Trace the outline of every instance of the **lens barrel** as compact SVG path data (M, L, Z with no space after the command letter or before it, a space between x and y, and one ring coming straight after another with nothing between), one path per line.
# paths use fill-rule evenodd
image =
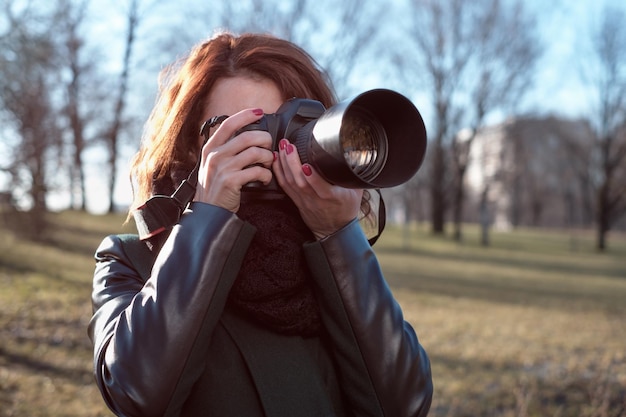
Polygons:
M318 120L310 122L299 130L292 140L298 149L302 161L309 163L329 182L348 188L385 188L399 185L407 181L417 172L423 161L426 149L427 140L425 126L420 113L409 99L392 90L378 89L365 92L352 99L341 102L327 110Z

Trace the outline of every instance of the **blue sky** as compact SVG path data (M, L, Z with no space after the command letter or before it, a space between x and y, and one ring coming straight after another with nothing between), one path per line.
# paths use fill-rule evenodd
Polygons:
M541 34L546 46L545 54L538 67L536 83L532 91L527 98L542 111L553 112L570 117L586 116L593 108L591 101L593 94L581 79L582 69L590 52L590 43L591 32L599 23L605 4L625 10L626 6L623 1L609 0L558 0L550 2L545 0L526 0L527 5L538 12L538 22Z

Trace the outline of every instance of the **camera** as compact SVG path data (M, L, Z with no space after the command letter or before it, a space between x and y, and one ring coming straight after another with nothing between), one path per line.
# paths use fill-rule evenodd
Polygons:
M308 99L294 98L287 101L273 114L266 114L256 122L243 127L236 134L253 130L268 131L272 138L272 150L278 150L278 142L284 138L288 139L296 148L302 163L309 163L327 182L347 188L386 188L399 185L409 180L418 170L424 158L427 142L425 125L419 112L409 99L394 91L385 89L377 89L364 92L352 99L343 101L327 109L318 101ZM256 181L245 185L241 191L258 193L258 196L271 198L272 194L283 194L279 186L274 179L266 186Z
M272 150L278 150L278 141L286 137L295 146L303 163L309 163L327 182L347 188L359 188L376 189L397 186L407 181L417 172L424 158L427 140L425 127L420 113L407 98L392 90L378 89L364 92L352 99L343 101L327 109L319 101L297 98L286 101L274 114L267 114L256 122L243 127L236 134L253 130L261 130L269 132L272 138ZM133 212L139 235L142 240L149 239L174 225L195 194L200 158L196 166L171 196L155 195ZM269 200L286 196L273 178L267 186L257 181L247 184L242 188L242 199ZM211 120L209 124L202 125L201 133L216 120ZM218 116L217 121L227 116Z

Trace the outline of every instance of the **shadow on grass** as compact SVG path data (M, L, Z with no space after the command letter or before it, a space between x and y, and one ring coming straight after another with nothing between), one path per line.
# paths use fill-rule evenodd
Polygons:
M395 271L387 277L394 289L405 289L421 293L427 293L455 298L467 298L496 303L554 308L578 310L583 306L603 310L609 313L621 314L625 313L624 302L624 293L608 290L601 293L590 294L587 290L575 286L535 285L529 284L526 280L477 278L468 279L461 277L450 276L443 278L441 274L413 273Z
M70 287L75 290L80 290L85 289L86 283L90 284L90 281L72 279L67 276L67 273L72 267L64 268L59 267L59 271L54 271L42 267L35 263L29 262L27 260L19 259L3 258L0 254L0 273L5 273L9 276L17 276L19 280L21 275L36 274L45 275L45 279L47 283L54 283L62 286L66 288Z
M78 240L68 240L64 238L60 238L53 236L49 236L45 238L40 241L45 244L56 248L62 251L86 257L92 258L96 251L98 244L85 244ZM104 239L105 236L99 235L100 240Z
M26 368L34 374L40 374L42 373L54 378L62 378L74 383L79 382L82 384L89 384L93 383L93 376L88 370L82 369L75 369L67 367L58 366L50 363L43 358L36 358L32 355L28 355L9 351L0 345L0 358L13 367L22 367Z
M569 256L565 255L558 255L559 260L551 259L540 259L535 256L526 258L522 257L503 256L493 252L488 248L484 248L484 253L477 254L475 249L470 253L462 253L460 245L460 250L452 255L448 252L442 253L422 249L403 249L384 247L375 249L377 254L394 254L403 253L409 255L413 254L427 257L435 261L445 262L454 261L478 264L489 264L497 266L512 267L536 272L538 276L547 272L554 272L566 274L573 276L601 276L609 278L626 279L626 262L616 258L614 268L598 267L591 265L583 265L579 262L571 262L576 259L577 254L573 253ZM596 256L609 256L601 253ZM498 247L498 251L503 250Z
M101 218L97 216L78 211L70 211L58 213L45 213L42 217L41 226L36 230L32 224L32 213L16 211L2 213L2 221L0 221L0 233L9 232L22 241L28 241L33 244L46 245L69 253L92 257L97 247L106 235L118 233L135 233L134 225L124 224L122 217ZM118 219L120 224L114 224Z
M131 228L120 227L118 231L105 232L98 230L94 230L91 225L74 224L66 220L61 223L51 225L48 232L41 240L42 243L64 251L92 258L99 244L108 234L123 233Z

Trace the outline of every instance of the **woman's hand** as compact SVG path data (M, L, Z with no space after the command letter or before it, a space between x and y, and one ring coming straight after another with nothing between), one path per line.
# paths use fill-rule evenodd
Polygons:
M302 164L295 148L288 140L282 139L279 143L278 155L272 166L277 182L297 206L304 221L318 240L335 232L356 218L359 214L363 190L349 189L329 184L308 164Z
M268 184L272 177L271 166L275 155L271 152L272 139L269 133L264 131L250 131L244 132L234 137L235 132L243 127L260 119L264 112L259 109L246 109L226 119L215 131L203 147L197 185L194 200L218 206L234 212L238 211L240 204L241 189L243 185L253 181L259 181L264 184Z

